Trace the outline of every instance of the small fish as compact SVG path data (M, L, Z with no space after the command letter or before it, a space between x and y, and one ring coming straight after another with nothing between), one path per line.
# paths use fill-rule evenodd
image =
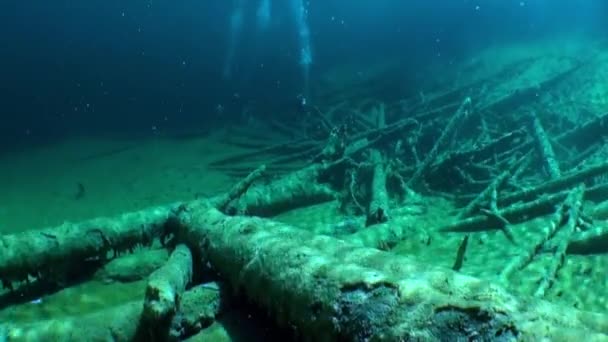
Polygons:
M333 230L334 234L339 235L346 235L354 233L359 230L360 226L357 221L353 218L347 218L337 223L333 226Z
M220 289L220 287L218 283L214 282L210 282L210 283L201 284L200 287L206 289L210 290L219 291Z
M79 200L83 198L84 197L86 193L85 186L80 182L77 183L77 188L76 192L74 196L75 200Z

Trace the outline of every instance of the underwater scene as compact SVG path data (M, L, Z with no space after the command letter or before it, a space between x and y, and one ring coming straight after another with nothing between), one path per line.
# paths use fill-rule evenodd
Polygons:
M608 24L608 2L603 0L367 0L87 0L5 0L0 2L0 104L0 341L608 341Z

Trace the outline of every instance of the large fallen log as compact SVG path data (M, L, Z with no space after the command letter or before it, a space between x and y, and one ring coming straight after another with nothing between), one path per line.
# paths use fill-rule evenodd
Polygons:
M28 280L28 275L37 278L60 273L59 267L64 267L75 261L79 262L91 258L105 258L108 252L118 252L130 249L139 244L151 243L154 238L163 235L165 228L165 224L171 213L172 205L160 207L156 207L111 218L100 218L77 223L65 223L61 226L9 235L0 236L0 277L5 287L10 287L12 281L19 281Z
M232 217L203 205L196 205L184 209L179 215L181 237L219 272L237 291L241 291L257 304L273 313L280 325L296 327L301 339L322 341L415 340L464 340L468 339L489 340L518 340L581 339L588 341L608 341L608 316L559 307L534 298L518 299L499 287L449 270L420 264L410 258L368 248L357 247L346 242L325 236L319 236L262 218Z

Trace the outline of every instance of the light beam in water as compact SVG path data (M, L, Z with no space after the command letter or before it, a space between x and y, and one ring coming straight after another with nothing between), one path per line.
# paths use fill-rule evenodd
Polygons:
M308 87L310 68L313 60L311 46L310 31L307 20L307 11L302 0L290 0L292 9L293 12L298 33L300 52L299 63L302 69L304 81L304 91L305 95L308 95Z
M260 0L259 6L256 13L257 21L258 28L262 30L266 30L269 24L271 16L271 0Z
M236 7L232 13L230 20L230 39L228 47L228 52L226 58L224 67L223 76L227 79L231 77L232 73L232 65L235 53L236 47L240 41L240 37L242 29L243 23L244 0L238 0Z

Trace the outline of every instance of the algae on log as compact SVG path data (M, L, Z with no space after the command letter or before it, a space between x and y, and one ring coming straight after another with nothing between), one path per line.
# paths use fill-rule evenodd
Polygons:
M227 216L215 209L194 205L179 213L180 235L192 248L196 248L236 290L241 290L253 301L272 312L281 325L297 327L299 335L308 340L327 341L346 340L350 341L410 339L414 340L505 339L538 340L556 338L575 338L590 341L605 340L608 332L608 316L559 307L538 299L518 299L499 287L449 270L421 264L408 257L400 256L370 248L357 247L344 241L325 236L318 236L274 221L258 218Z
M115 217L98 218L78 223L65 223L59 226L8 235L0 236L0 280L5 287L12 288L12 282L25 281L29 276L42 277L61 274L65 266L72 263L94 258L105 259L108 252L129 250L139 244L149 244L156 238L160 238L171 232L168 222L174 211L185 204L177 203L170 205L149 208ZM344 160L331 163L314 165L273 181L268 184L250 188L251 182L259 177L264 170L262 166L243 181L238 183L228 195L218 196L200 203L209 207L216 205L229 212L234 210L228 203L237 203L237 207L253 215L274 215L291 208L333 199L336 193L327 185L319 183L318 179L326 175L336 167L342 164ZM241 193L249 188L245 195Z
M40 230L34 230L16 234L0 236L0 277L4 284L10 286L10 282L25 280L28 276L43 277L48 273L54 273L57 268L74 261L79 262L88 258L105 258L108 251L120 251L132 248L138 244L151 243L154 238L161 236L165 233L165 224L172 213L172 206L163 206L126 214L112 218L99 218L78 223L65 223L61 226Z

